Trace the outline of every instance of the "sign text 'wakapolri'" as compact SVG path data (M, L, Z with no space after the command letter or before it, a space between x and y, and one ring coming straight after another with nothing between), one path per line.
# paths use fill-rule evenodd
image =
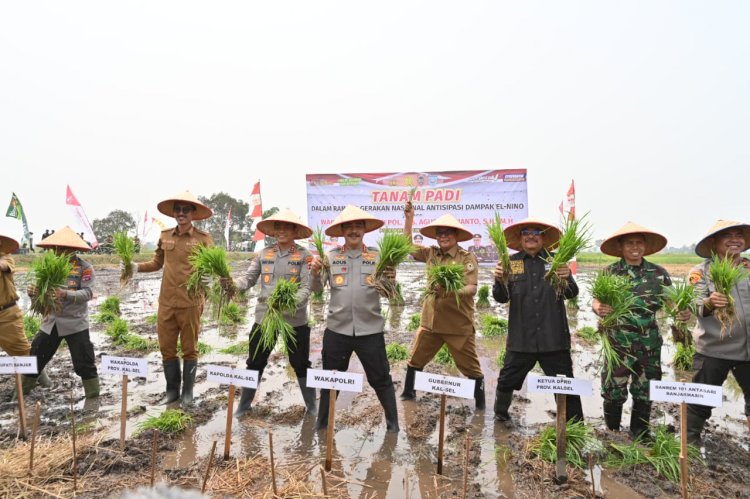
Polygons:
M353 392L361 392L363 388L363 375L360 373L353 373L328 370L307 369L307 386L310 387L324 389L332 389Z
M259 380L259 372L255 370L238 369L225 366L207 365L207 381L223 384L229 384L246 388L257 389Z
M474 393L475 381L471 379L445 376L417 371L415 374L415 389L432 393L443 394L450 396L471 399L474 397Z

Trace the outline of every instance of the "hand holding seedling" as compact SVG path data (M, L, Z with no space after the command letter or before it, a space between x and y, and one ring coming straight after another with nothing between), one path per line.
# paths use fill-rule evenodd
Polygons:
M496 281L502 281L505 274L504 275L504 270L503 266L501 262L498 262L495 267L493 274Z
M729 301L726 295L716 292L712 292L709 296L704 305L708 305L710 309L721 308L728 306Z
M605 317L610 314L613 310L611 306L600 302L598 300L594 299L592 304L592 308L595 314L601 317Z
M323 265L321 259L317 256L313 256L313 257L312 261L308 264L310 270L313 275L317 276L319 275Z

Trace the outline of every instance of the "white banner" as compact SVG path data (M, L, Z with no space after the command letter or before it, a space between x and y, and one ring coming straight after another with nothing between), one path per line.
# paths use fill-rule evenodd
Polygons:
M418 230L446 213L452 213L475 237L461 246L475 253L479 261L494 263L497 259L496 251L487 233L485 224L494 220L496 212L500 214L504 226L528 217L528 195L525 169L501 170L407 173L346 174L310 174L306 175L308 203L308 225L313 228L317 226L328 227L336 216L349 203L361 208L385 222L384 228L365 235L365 244L374 246L385 230L402 230L404 225L403 208L412 188L417 187L412 201L415 209L414 229L416 242L428 246L436 243L431 239L419 239ZM332 247L338 245L341 241L335 238L326 242Z
M363 375L359 373L340 372L336 371L327 370L307 369L307 387L326 389L332 389L351 392L362 392L363 386Z
M207 365L207 380L213 382L221 384L230 384L246 388L257 389L259 381L259 372L254 370L240 369L225 366Z
M650 392L650 400L677 403L683 402L714 407L721 407L723 402L723 390L721 386L693 383L670 382L650 380L649 384Z
M78 228L82 230L84 236L83 239L89 243L94 250L99 246L99 244L90 223L81 205L71 190L70 186L67 186L66 197L66 204L69 206L78 222Z
M432 393L462 398L473 399L474 397L475 380L463 378L445 376L417 371L415 374L415 389Z
M0 359L0 374L38 374L37 360L37 356L2 356Z
M148 377L148 363L147 359L141 358L117 357L103 355L101 365L103 374L118 375L127 375L131 377Z
M552 376L541 376L529 375L527 381L527 386L528 392L537 392L584 396L592 396L593 393L592 382L589 380L573 378Z

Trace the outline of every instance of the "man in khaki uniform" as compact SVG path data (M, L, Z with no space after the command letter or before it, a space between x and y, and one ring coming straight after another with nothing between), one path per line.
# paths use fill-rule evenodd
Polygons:
M180 398L184 406L193 402L193 389L197 366L197 347L200 323L204 303L201 298L188 296L186 283L193 270L188 258L197 245L213 246L213 240L209 234L194 227L192 222L209 218L212 214L211 209L204 205L192 194L186 191L163 201L157 205L157 209L163 214L174 217L177 223L176 227L161 232L156 251L151 261L138 264L133 263L133 272L152 272L164 268L157 317L158 338L163 361L166 384L166 395L160 403L171 403ZM181 375L180 362L177 353L177 342L179 338L183 354L183 371ZM179 392L182 379L182 393Z
M445 214L420 230L423 236L437 240L439 246L421 247L411 255L417 261L427 263L428 267L437 265L460 264L464 267L465 286L458 292L458 302L453 294L446 294L444 290L438 289L434 295L428 295L424 300L420 325L417 331L411 357L408 364L404 388L400 398L404 400L412 400L417 397L414 389L415 371L421 371L426 364L432 360L443 344L447 344L449 350L460 372L469 378L475 380L475 405L478 410L485 409L484 379L476 350L474 322L474 296L477 290L478 274L478 266L476 256L458 246L458 242L472 240L472 233L464 228L451 214ZM411 238L414 215L412 204L408 202L405 208L405 221L404 234Z
M12 238L0 235L0 346L9 356L28 356L31 346L24 333L23 318L23 313L17 302L19 298L14 283L13 276L16 266L11 254L19 249L19 243Z

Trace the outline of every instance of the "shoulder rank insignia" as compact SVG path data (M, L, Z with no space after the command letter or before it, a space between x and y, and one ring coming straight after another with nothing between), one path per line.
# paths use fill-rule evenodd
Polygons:
M702 278L702 272L699 270L695 270L691 272L690 273L688 278L691 285L694 285L699 282Z
M470 262L466 264L466 269L468 272L472 272L475 268L475 265L471 262Z

